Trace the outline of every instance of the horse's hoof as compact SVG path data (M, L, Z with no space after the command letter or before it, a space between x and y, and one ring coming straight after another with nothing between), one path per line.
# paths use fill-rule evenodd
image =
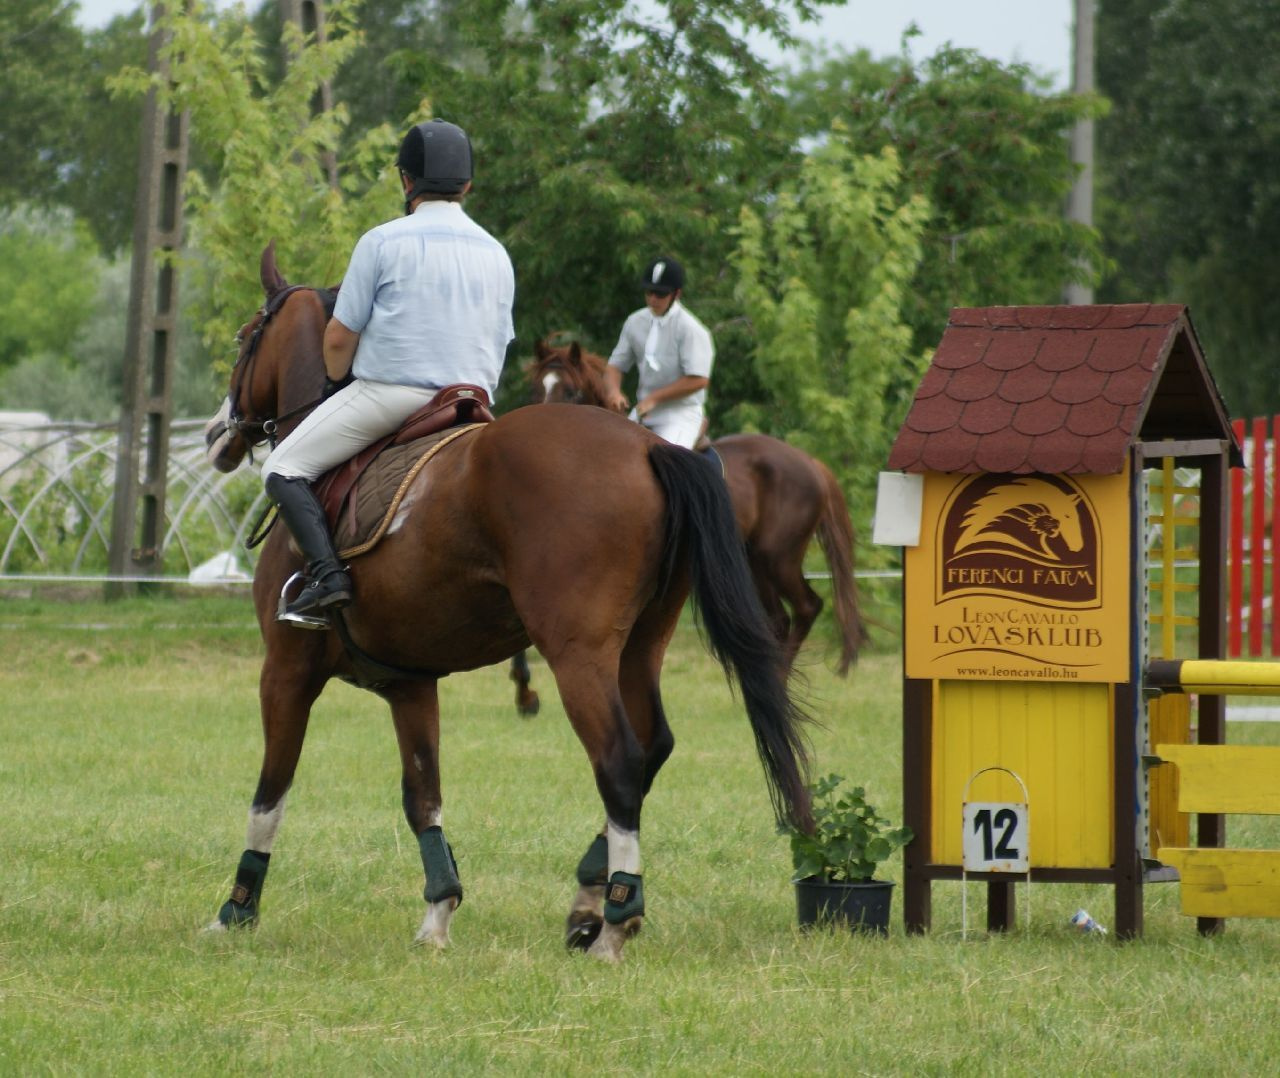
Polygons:
M536 716L540 710L540 699L537 693L530 691L527 696L518 703L518 713L523 716L528 717Z
M432 945L439 950L444 950L449 946L450 940L449 930L452 917L459 903L457 897L450 897L436 902L430 903L419 930L414 939L415 945Z
M221 920L215 919L216 920L206 926L202 931L204 934L227 933L227 927Z
M624 942L639 930L639 925L632 922L639 922L641 918L633 918L623 925L614 925L606 922L602 927L597 939L592 944L587 952L591 957L612 963L621 962Z
M233 928L250 927L255 927L258 919L256 903L252 905L245 905L229 900L220 909L217 922L225 930Z
M568 950L573 951L577 950L588 951L599 936L602 928L603 922L600 918L592 916L586 917L576 916L571 914L567 924L565 943Z

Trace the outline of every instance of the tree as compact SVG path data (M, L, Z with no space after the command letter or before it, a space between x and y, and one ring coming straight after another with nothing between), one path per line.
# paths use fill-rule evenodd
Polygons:
M1104 264L1097 232L1064 218L1063 208L1077 172L1069 155L1069 135L1077 119L1101 111L1100 101L1071 94L1047 94L1047 83L1024 64L1003 64L968 50L943 47L916 66L906 57L876 61L863 52L820 55L788 80L788 99L797 139L821 139L835 119L848 125L853 144L865 154L891 146L897 151L908 189L926 196L932 211L922 234L923 258L903 308L918 348L932 348L939 340L951 307L1057 303L1065 283L1082 278L1082 266Z
M0 0L0 99L5 105L0 111L0 204L12 205L21 202L51 205L60 186L60 169L74 151L74 116L80 111L78 87L68 84L73 74L82 71L83 47L81 34L74 22L74 7L59 0Z
M734 412L743 426L767 429L822 459L842 478L855 521L870 518L875 482L902 414L895 402L904 401L923 372L926 356L913 348L904 312L922 254L922 236L931 209L923 195L910 193L896 151L890 146L873 155L857 154L848 133L836 125L828 141L805 160L798 180L783 187L769 210L742 209L733 262L741 308L749 313L755 334L754 366L768 404L741 403Z
M328 33L325 43L302 48L301 32L291 23L283 29L286 45L298 53L278 84L268 78L268 61L245 21L233 15L212 19L197 1L188 12L167 13L169 85L158 87L164 99L191 112L192 123L213 160L212 181L197 172L188 173L189 232L185 268L208 294L208 308L201 330L207 345L228 341L262 299L257 256L274 240L281 270L298 283L331 284L339 282L353 244L361 232L386 217L386 206L396 201L393 168L396 134L389 126L374 130L344 159L342 189L333 190L320 163L324 153L335 150L346 119L345 108L314 115L310 104L318 86L332 75L357 42L353 24L354 3L338 0L327 7ZM142 93L152 82L146 72L132 68L115 80L116 87Z
M64 358L92 309L96 289L95 276L99 266L94 246L83 225L76 222L68 211L42 211L26 208L0 212L0 370L12 367L25 357L44 353Z
M742 204L762 197L798 159L784 125L777 76L745 43L748 31L789 42L790 18L811 19L817 5L808 1L744 5L732 0L668 0L639 9L617 1L547 4L484 1L434 5L439 46L399 51L388 59L388 78L428 98L434 114L461 123L473 137L477 164L476 188L467 208L508 245L518 272L517 326L526 355L534 338L568 328L599 349L610 347L627 312L639 305L638 272L660 250L680 256L689 272L688 297L717 334L722 366L736 358L719 331L738 317L725 264L732 244L729 227ZM509 363L507 400L520 400L519 370Z
M109 255L125 247L130 239L136 187L140 101L112 98L106 82L124 64L145 64L147 42L142 11L114 19L106 28L84 34L74 23L74 5L52 0L0 0L0 133L0 205L70 206L87 224L103 253Z
M1275 100L1280 78L1280 22L1269 5L1250 0L1128 0L1123 4L1102 2L1098 14L1097 76L1099 88L1113 103L1112 113L1098 126L1098 215L1116 270L1103 281L1098 298L1110 301L1170 301L1187 303L1228 407L1261 413L1280 411L1280 327L1271 316L1273 283L1280 278L1280 114Z
M78 73L78 112L72 117L71 148L61 171L56 198L73 209L88 225L104 254L111 255L126 250L131 242L137 190L139 148L142 118L140 99L110 92L109 81L125 66L146 64L148 38L145 17L140 9L129 15L116 17L105 28L85 34L83 64Z

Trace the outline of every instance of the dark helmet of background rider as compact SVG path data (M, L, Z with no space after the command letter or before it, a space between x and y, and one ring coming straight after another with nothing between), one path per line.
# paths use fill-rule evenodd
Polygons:
M408 131L402 141L397 160L397 167L413 180L413 186L407 197L407 203L423 194L457 194L463 191L472 178L473 172L471 144L465 131L456 125L442 120L433 120L416 125Z
M675 258L668 256L660 256L647 264L640 282L644 291L666 295L684 289L684 269Z

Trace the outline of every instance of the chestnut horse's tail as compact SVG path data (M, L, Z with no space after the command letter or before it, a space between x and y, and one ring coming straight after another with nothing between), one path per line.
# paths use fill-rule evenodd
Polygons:
M748 714L777 817L807 831L812 830L812 815L807 783L808 756L803 727L809 718L791 698L784 678L782 651L759 602L725 484L708 463L690 451L670 445L657 445L650 449L650 462L666 494L668 505L666 565L671 568L678 558L687 555L693 599L705 642L728 676L735 676Z
M825 555L832 578L835 619L839 628L841 653L837 672L844 677L856 660L860 649L867 640L867 631L861 615L854 575L854 534L845 497L834 475L826 465L815 459L814 463L822 478L826 492L816 534Z

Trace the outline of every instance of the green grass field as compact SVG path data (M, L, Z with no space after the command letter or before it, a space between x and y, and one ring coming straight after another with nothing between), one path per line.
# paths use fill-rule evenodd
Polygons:
M776 834L746 721L690 625L682 625L665 669L665 698L678 743L646 806L643 836L648 922L617 968L565 953L560 942L577 860L602 818L590 774L540 661L533 668L545 705L538 719L517 719L505 669L448 678L441 686L446 825L467 891L446 953L411 946L423 910L420 855L401 815L397 750L384 706L374 697L334 683L317 707L267 881L259 929L227 936L202 935L230 888L261 753L256 691L259 644L247 596L67 604L0 596L0 1074L394 1074L437 1073L754 1075L827 1074L1271 1074L1280 1055L1280 922L1232 921L1224 937L1203 940L1179 913L1176 884L1147 887L1145 937L1129 944L1076 934L1067 919L1081 905L1107 925L1113 908L1108 888L1041 884L1032 890L1030 929L986 939L983 889L971 884L969 939L961 939L961 884L935 885L933 933L907 938L897 895L889 939L797 930L786 841ZM826 725L814 733L816 768L856 779L894 822L901 821L900 668L892 639L841 682L812 650L806 664L811 705Z

